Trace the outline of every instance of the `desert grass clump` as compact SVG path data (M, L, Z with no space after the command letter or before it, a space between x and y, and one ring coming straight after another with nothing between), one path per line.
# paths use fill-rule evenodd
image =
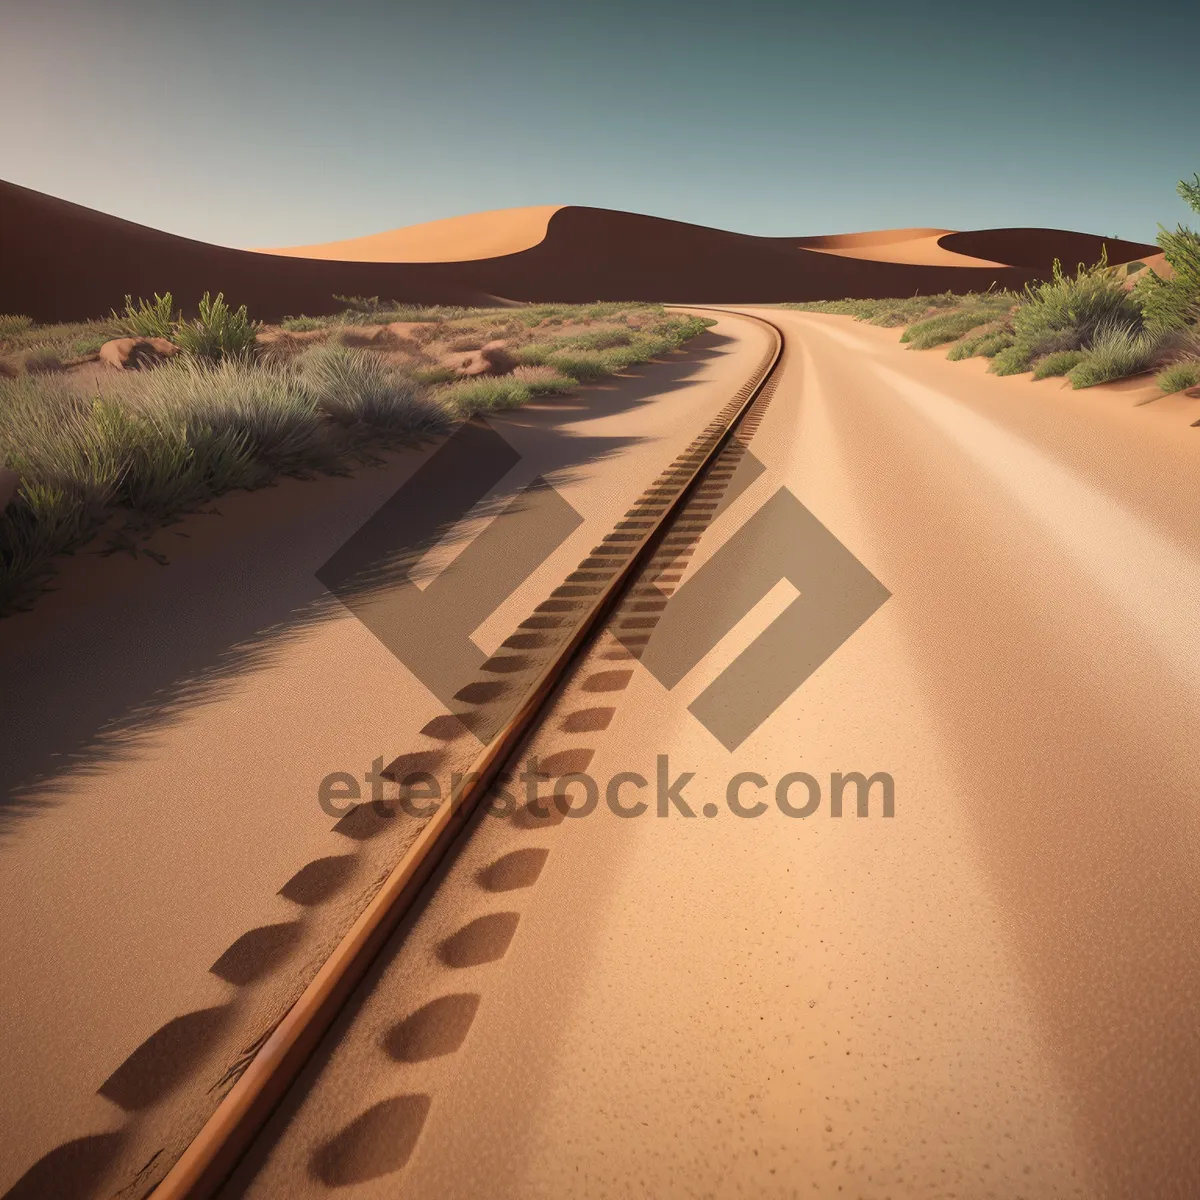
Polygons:
M119 314L114 310L111 315L113 319L121 324L124 332L130 336L172 338L177 320L172 295L169 291L161 296L155 292L152 302L141 298L134 304L131 296L125 295L125 314Z
M1153 272L1147 272L1137 283L1134 290L1145 314L1146 324L1152 328L1183 330L1200 323L1200 235L1180 224L1173 233L1161 227L1157 241L1173 271L1170 279L1161 278ZM1195 175L1192 181L1180 180L1177 186L1178 193L1196 213L1200 215L1200 175Z
M97 346L110 339L128 335L122 323L113 317L99 320L43 325L31 324L23 330L2 339L4 352L9 355L20 356L32 351L50 350L64 359L81 357L85 352L75 350L75 343L82 341L97 341Z
M97 355L101 347L110 339L105 333L91 333L74 339L69 345L69 356L78 359L91 357Z
M992 358L1011 345L1013 341L1011 331L1004 327L976 334L952 345L947 353L947 360L958 361L978 356Z
M413 372L413 377L418 382L425 385L435 385L452 381L458 378L456 371L451 368L439 365L416 367Z
M233 311L224 300L223 293L218 293L214 300L207 291L199 302L197 319L179 322L175 328L173 340L180 349L192 357L214 361L232 356L249 354L254 347L261 324L250 320L245 304Z
M1055 259L1051 280L1028 286L1012 317L1014 344L993 358L992 371L999 375L1019 374L1030 370L1035 359L1064 350L1089 350L1101 330L1121 328L1137 332L1143 325L1141 308L1114 271L1108 268L1106 254L1102 253L1101 259L1090 268L1080 263L1074 276L1065 273L1060 262Z
M34 323L30 317L20 314L0 314L0 340L7 339L31 329Z
M435 394L435 399L454 415L466 417L474 413L517 408L529 401L533 393L529 385L524 381L513 376L480 376L460 381L439 389Z
M951 310L933 317L916 322L907 328L900 340L909 344L912 349L927 349L952 342L983 325L993 322L998 314L998 304L975 303L960 309Z
M626 355L610 351L580 350L576 351L568 350L555 350L546 356L543 364L582 383L592 383L624 369L630 364Z
M387 365L375 353L336 346L319 346L308 350L295 361L295 373L300 385L314 400L318 410L343 427L360 426L364 433L419 434L432 431L445 424L443 411L428 399L425 387L412 374Z
M857 320L888 328L911 324L926 317L940 309L961 307L971 296L947 292L928 296L920 295L904 298L858 299L786 303L779 306L788 309L852 316Z
M630 345L635 337L630 329L610 329L586 330L580 333L569 335L559 341L559 345L576 349L604 350Z
M245 359L233 357L219 360L191 357L171 361L151 372L139 373L135 379L121 381L123 400L143 413L158 412L183 416L192 428L209 430L216 435L236 435L244 440L245 447L258 468L256 483L269 482L276 474L330 468L336 457L336 448L321 417L315 397L286 372L262 368Z
M0 516L0 611L21 603L42 583L54 556L77 548L93 534L105 518L121 482L125 459L97 416L95 402L80 396L61 375L24 375L12 380L0 380L0 463L17 472L20 485Z
M673 316L654 305L603 307L603 323L626 327L580 345L566 345L560 329L545 329L540 343L511 375L463 379L427 358L417 367L397 365L374 349L352 349L329 342L316 347L286 333L251 355L258 328L245 314L205 295L198 320L178 323L171 338L186 351L151 371L105 374L99 395L81 392L79 375L14 373L19 359L45 351L61 354L83 342L120 335L125 329L114 320L26 328L7 341L0 379L0 463L19 473L18 492L0 516L0 610L9 609L34 595L58 554L80 546L115 517L144 530L234 488L261 486L281 474L339 470L373 444L400 444L474 412L511 408L577 387L578 376L553 359L560 357L593 378L671 350L713 322ZM455 335L457 321L479 330L529 337L523 309L499 322L494 310L423 310L419 330L440 339ZM583 307L550 306L568 326L577 326ZM343 328L356 322L334 320L319 323Z
M428 322L435 323L462 318L470 314L473 310L459 306L402 304L396 301L382 301L377 297L369 297L334 295L333 299L345 305L345 309L335 320L340 323L355 324L387 324L393 322Z
M24 369L28 374L44 374L60 372L64 369L63 360L57 352L48 348L41 348L30 352L25 358L23 363Z
M1161 364L1178 340L1174 331L1145 329L1115 324L1101 328L1094 336L1082 360L1068 372L1068 376L1075 388L1084 388L1143 373Z
M512 377L525 385L533 396L562 394L574 390L580 381L551 367L541 366L518 366L513 372Z
M335 322L336 318L313 317L302 314L295 316L286 316L280 323L280 329L289 332L308 332L328 327Z
M1200 358L1180 360L1171 364L1156 375L1156 382L1162 391L1168 394L1200 386Z
M1034 367L1032 376L1035 381L1053 377L1065 376L1088 356L1083 350L1066 350L1056 352L1045 356L1037 361Z

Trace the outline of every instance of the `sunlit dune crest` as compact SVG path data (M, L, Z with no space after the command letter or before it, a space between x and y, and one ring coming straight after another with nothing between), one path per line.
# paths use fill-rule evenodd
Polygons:
M973 267L1006 266L1002 261L955 252L942 246L941 239L958 231L935 228L912 228L812 237L798 239L796 244L802 248L839 256L872 261L928 266Z
M258 252L305 258L368 262L456 262L491 258L519 252L535 246L545 238L550 217L563 206L541 205L482 212L427 222L362 237L306 246L265 249Z

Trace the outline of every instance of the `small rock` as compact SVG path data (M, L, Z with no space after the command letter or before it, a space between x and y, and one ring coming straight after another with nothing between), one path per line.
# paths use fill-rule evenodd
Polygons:
M479 353L491 366L493 374L508 374L518 365L517 361L507 349L508 344L505 340L499 339L487 343L481 347Z
M437 329L436 323L430 322L398 322L390 322L386 327L397 339L408 341L419 342L427 340Z
M139 369L145 366L152 366L178 353L178 348L167 339L159 337L127 337L108 341L101 346L99 352L100 361L116 369Z
M516 359L508 352L506 341L496 340L486 344L476 351L446 354L442 359L443 364L454 371L459 377L468 378L483 375L506 375L511 373L518 364Z

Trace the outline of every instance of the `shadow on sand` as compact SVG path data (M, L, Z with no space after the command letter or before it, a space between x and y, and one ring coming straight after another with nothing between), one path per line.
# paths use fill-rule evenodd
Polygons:
M177 558L164 568L148 560L102 559L94 547L64 562L53 589L29 611L0 620L1 723L6 750L0 770L0 837L11 834L20 820L34 816L63 794L70 778L134 753L148 737L195 706L220 698L238 676L276 661L305 630L344 613L342 605L318 580L317 571L437 448L429 446L388 455L382 466L359 469L353 476L314 483L288 479L258 494L234 493L216 500L210 515L197 514L155 535L152 545L179 548ZM684 350L600 385L488 419L495 427L535 426L547 447L537 467L561 480L636 443L636 437L585 437L565 427L584 418L619 415L688 387L700 365L717 355L730 340L709 331ZM379 590L404 577L413 555L394 554L371 565L368 586ZM501 482L488 503L497 508L510 504L524 482ZM453 521L438 529L438 537L453 540Z

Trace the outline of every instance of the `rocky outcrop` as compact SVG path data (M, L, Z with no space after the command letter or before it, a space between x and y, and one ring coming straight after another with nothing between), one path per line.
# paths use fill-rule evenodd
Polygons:
M456 375L466 378L484 375L509 375L518 364L517 360L508 350L506 340L494 340L483 345L480 349L464 353L451 353L443 356L443 365L455 371Z
M111 367L124 370L135 369L156 365L179 352L178 348L167 339L159 337L127 337L110 340L101 346L99 352L100 361Z

